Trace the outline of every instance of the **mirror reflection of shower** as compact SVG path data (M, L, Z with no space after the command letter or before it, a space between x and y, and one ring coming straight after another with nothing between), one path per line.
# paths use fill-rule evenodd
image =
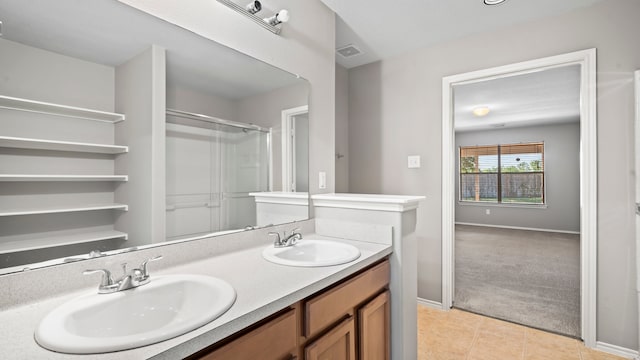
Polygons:
M226 231L232 231L256 225L256 212L254 198L248 193L269 191L270 163L270 129L181 111L168 110L166 127L167 173L166 185L167 199L166 225L167 239L176 239Z

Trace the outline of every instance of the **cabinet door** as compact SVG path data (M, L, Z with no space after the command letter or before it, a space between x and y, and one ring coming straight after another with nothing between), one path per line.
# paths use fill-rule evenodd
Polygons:
M386 360L390 359L390 312L389 291L386 291L369 302L358 311L359 354L360 359L373 360Z
M304 336L308 338L314 337L342 318L347 314L352 315L355 308L372 296L379 292L389 284L390 270L389 261L385 261L342 283L318 294L305 302L305 317Z
M210 353L200 357L200 360L253 360L257 359L266 360L288 360L294 358L297 351L296 333L296 311L292 310L242 336L222 347Z
M355 360L355 326L353 317L344 321L305 348L305 360Z

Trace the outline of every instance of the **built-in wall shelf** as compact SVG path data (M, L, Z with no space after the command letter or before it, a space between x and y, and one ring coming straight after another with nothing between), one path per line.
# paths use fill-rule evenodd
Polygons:
M95 181L120 182L124 182L128 181L128 175L39 175L17 174L0 174L0 182L41 182L72 181L80 182Z
M52 115L76 118L115 123L125 120L125 115L121 114L83 108L44 102L37 101L0 95L0 108L23 111L40 113Z
M114 239L127 239L128 234L113 230L101 231L43 237L37 237L25 239L20 239L13 237L0 237L0 254L14 253L16 252L40 249L91 242Z
M4 209L0 210L0 217L9 216L32 215L47 214L90 211L107 210L113 210L128 211L128 205L122 204L92 204L94 205L78 206L56 207L23 208L19 209Z
M121 114L0 95L0 111L8 126L0 126L0 162L7 165L0 177L0 188L7 188L0 195L0 255L33 250L47 251L51 248L103 241L110 243L114 238L113 247L118 247L122 239L127 240L128 234L115 226L120 212L130 211L127 203L114 203L116 185L128 181L128 175L113 174L118 154L129 153L129 146L113 145L116 124L126 118ZM47 192L61 186L67 191L53 195ZM56 166L52 173L45 169L51 168L50 161L55 161ZM68 251L72 254L77 253L74 249Z
M117 154L129 152L127 146L75 142L60 141L39 139L14 137L4 136L0 136L0 147L10 148L44 150L62 151L92 153L111 154Z

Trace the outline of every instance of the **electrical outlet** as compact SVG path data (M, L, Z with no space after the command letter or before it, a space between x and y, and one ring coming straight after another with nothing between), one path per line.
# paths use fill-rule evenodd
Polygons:
M486 215L490 215L491 214L491 210L490 209L486 209L485 211Z
M421 167L420 160L421 160L419 155L411 155L413 156L408 156L408 168L419 168Z
M326 189L326 172L321 172L323 171L319 172L319 189Z

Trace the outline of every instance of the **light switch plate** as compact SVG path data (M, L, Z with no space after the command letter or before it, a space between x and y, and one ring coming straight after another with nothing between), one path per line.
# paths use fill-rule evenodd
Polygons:
M326 172L321 172L323 171L319 172L319 189L326 189Z
M420 168L421 166L421 160L419 155L410 155L412 156L408 156L408 168Z

